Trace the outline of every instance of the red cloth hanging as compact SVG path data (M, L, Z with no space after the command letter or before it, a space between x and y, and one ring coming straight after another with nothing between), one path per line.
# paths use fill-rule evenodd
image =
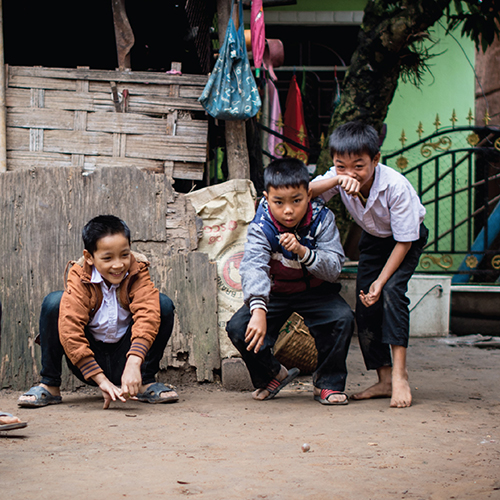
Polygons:
M292 140L306 147L309 146L306 126L304 116L302 97L295 75L293 75L289 88L286 103L284 118L284 130L283 135ZM307 164L308 158L308 154L299 148L288 143L286 148L300 155L296 156Z

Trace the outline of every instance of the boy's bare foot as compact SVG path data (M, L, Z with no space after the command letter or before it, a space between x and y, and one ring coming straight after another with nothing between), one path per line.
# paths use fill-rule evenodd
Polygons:
M392 366L384 366L377 369L378 382L365 390L355 394L350 397L353 400L360 400L376 398L387 398L391 397L392 393Z
M390 407L395 408L403 408L411 406L412 400L411 390L409 385L408 376L407 372L400 376L393 373L392 382L392 396L391 400Z
M260 389L255 390L252 394L253 399L259 400L263 400L267 398L270 394L269 390L262 388L258 388ZM288 375L288 371L282 364L280 371L276 377L275 378L280 382L284 380Z
M360 400L376 398L387 398L391 397L392 393L392 384L385 381L380 381L361 392L352 395L350 398L354 400Z
M0 425L5 425L12 424L21 423L21 420L17 417L13 415L5 413L4 413L0 411Z

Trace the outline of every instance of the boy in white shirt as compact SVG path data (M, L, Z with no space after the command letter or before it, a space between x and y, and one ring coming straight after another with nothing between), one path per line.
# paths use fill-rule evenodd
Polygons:
M412 399L406 363L406 357L409 335L409 301L406 295L408 282L416 268L427 238L428 232L423 222L425 211L414 189L406 178L391 168L380 164L379 137L374 128L361 122L349 122L337 128L331 136L329 142L334 165L327 173L314 179L310 184L314 197L322 194L325 201L338 194L355 221L363 230L359 245L360 254L358 267L356 317L359 341L367 369L377 369L378 382L364 391L350 397L355 400L382 397L391 397L390 407L410 407Z
M117 399L123 402L130 398L151 403L169 403L179 400L174 390L155 380L164 350L172 332L174 317L174 306L171 300L156 289L149 275L149 262L141 255L130 250L130 231L125 222L112 215L102 215L94 218L85 225L82 234L84 245L83 257L72 263L64 292L53 292L44 299L40 316L40 343L42 351L41 384L33 387L19 398L18 403L20 407L40 407L63 402L60 394L62 358L66 354L67 364L74 374L85 383L100 387L104 398L104 409Z

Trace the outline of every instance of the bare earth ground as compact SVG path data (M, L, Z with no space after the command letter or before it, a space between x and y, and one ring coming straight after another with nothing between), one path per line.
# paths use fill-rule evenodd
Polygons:
M110 410L102 411L102 398L91 391L64 393L64 404L40 409L18 409L16 403L19 392L0 391L0 409L16 414L30 423L26 429L0 433L0 496L4 499L104 499L141 498L248 499L362 499L500 499L500 350L448 346L435 339L411 339L409 362L414 403L409 409L390 409L388 399L352 402L348 406L327 407L313 401L310 377L305 376L270 401L254 402L248 393L227 392L217 384L179 386L180 402L173 405L152 405L136 402L114 404ZM365 371L356 340L349 355L348 394L375 381L374 374ZM302 452L302 443L309 443L310 451Z

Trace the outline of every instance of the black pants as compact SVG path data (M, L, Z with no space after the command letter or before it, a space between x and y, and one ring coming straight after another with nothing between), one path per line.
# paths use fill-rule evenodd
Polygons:
M367 369L374 369L392 365L390 347L392 345L407 347L409 338L409 300L406 296L409 281L417 266L424 246L427 240L428 231L422 222L420 229L420 239L414 242L401 264L384 286L380 299L374 304L368 308L364 306L359 298L360 291L368 292L371 284L376 280L386 263L397 242L391 237L381 239L363 231L359 244L360 255L358 263L356 317L359 342Z
M42 304L39 327L42 356L41 382L49 386L59 387L61 385L62 359L65 354L59 339L58 323L60 302L63 291L56 291L46 296ZM106 343L96 340L88 328L85 328L85 335L96 360L108 379L115 385L121 385L121 378L127 359L127 354L131 345L131 323L125 335L117 343ZM174 320L174 305L170 298L160 293L161 322L158 333L141 366L142 381L144 385L154 382L156 374L159 370L159 364L168 341L172 332ZM93 380L85 380L80 370L66 357L68 366L78 379L90 385L96 385Z
M226 329L232 342L241 355L250 373L254 388L264 388L279 373L281 366L273 354L272 349L277 339L280 329L293 312L300 314L315 340L318 353L317 367L313 375L313 382L316 388L344 391L347 373L346 360L354 325L354 316L349 306L337 292L339 285L325 283L319 287L303 292L287 295L271 295L268 306L267 319L267 331L263 345L257 354L247 350L247 344L244 339L247 327L251 317L249 308L245 305L236 312L228 323Z

